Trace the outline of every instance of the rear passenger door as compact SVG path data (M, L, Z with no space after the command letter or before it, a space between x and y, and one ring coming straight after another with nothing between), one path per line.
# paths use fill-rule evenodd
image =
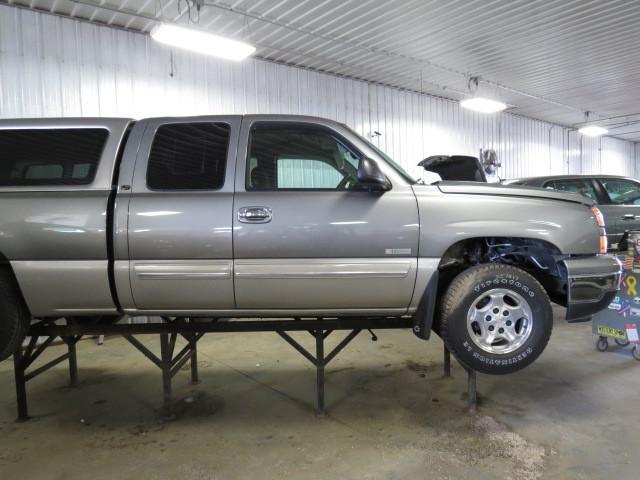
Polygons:
M549 180L543 184L544 188L551 188L560 191L580 194L594 201L603 214L605 221L609 246L610 247L618 242L621 236L615 212L612 209L604 192L598 183L593 178L585 177L577 178L558 179Z
M233 291L232 224L233 186L237 140L241 117L210 117L153 119L149 121L142 138L134 169L128 212L128 232L129 274L133 307L140 310L187 311L234 309Z
M602 209L605 216L606 225L609 232L610 224L614 227L615 238L609 240L616 244L621 238L625 231L636 230L640 230L640 183L630 179L601 177L597 179L607 197L606 202Z

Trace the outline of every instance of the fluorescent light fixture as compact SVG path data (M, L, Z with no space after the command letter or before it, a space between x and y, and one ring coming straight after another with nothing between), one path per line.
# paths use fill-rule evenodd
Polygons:
M582 134L587 136L594 137L600 136L609 132L606 128L596 125L589 125L582 127L577 131Z
M155 26L152 30L150 34L153 39L159 42L179 48L217 57L238 61L243 59L254 53L256 49L252 45L242 42L196 30L175 25L163 23Z
M485 113L496 113L505 110L507 107L507 105L499 101L494 100L482 97L472 97L460 101L460 105L464 108L478 112Z

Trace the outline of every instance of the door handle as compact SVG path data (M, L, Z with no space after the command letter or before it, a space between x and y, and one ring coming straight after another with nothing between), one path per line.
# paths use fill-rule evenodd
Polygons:
M636 215L632 214L626 214L621 218L624 220L634 220L636 219Z
M271 221L273 216L271 208L262 206L250 206L248 207L243 207L238 210L238 218L239 222L246 223L267 223Z

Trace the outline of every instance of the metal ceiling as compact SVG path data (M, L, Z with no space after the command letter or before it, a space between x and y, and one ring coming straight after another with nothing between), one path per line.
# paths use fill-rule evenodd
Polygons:
M257 47L257 56L264 59L402 88L457 99L466 94L469 76L480 76L480 91L508 103L512 112L569 126L584 122L584 111L591 111L590 120L602 119L609 127L612 136L640 142L640 0L409 0L206 0L200 11L188 7L194 0L11 0L3 2L146 33L159 21L191 23L197 28L248 41Z

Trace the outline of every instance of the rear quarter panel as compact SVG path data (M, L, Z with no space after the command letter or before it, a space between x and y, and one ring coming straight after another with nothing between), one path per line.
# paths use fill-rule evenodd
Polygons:
M34 120L0 120L0 129L93 128L109 129L109 136L103 150L94 181L88 185L56 186L0 187L0 256L6 258L10 263L28 307L34 316L50 316L115 312L108 279L107 230L107 204L112 185L115 162L119 147L130 120L124 119L38 119Z

